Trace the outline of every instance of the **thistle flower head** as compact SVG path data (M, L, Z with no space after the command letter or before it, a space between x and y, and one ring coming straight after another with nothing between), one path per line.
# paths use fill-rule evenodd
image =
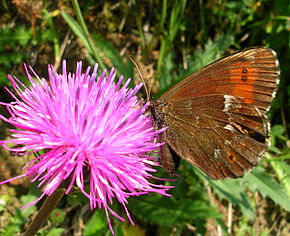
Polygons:
M115 197L124 207L130 220L130 216L125 205L129 196L155 192L166 195L167 187L150 183L148 179L152 178L153 166L158 165L158 160L148 154L159 148L160 144L153 142L154 137L163 130L155 131L150 116L144 113L149 104L146 104L142 107L136 96L136 92L141 88L142 84L136 85L134 89L129 89L130 78L124 84L122 75L116 84L114 80L116 75L113 68L106 77L106 70L98 77L96 64L91 75L89 67L83 75L81 62L77 63L76 74L66 73L66 64L64 60L62 74L58 74L52 66L48 66L49 82L40 77L30 68L35 78L30 75L26 65L25 67L30 83L29 89L15 77L8 76L18 96L9 91L16 101L8 104L0 103L6 106L12 116L8 119L0 115L1 119L15 126L18 129L11 129L12 139L8 141L1 141L4 147L21 155L32 153L45 150L44 154L37 157L25 166L26 173L18 177L27 176L32 182L39 181L39 187L43 186L43 194L38 200L47 195L51 195L65 179L69 182L66 193L69 193L73 185L77 186L90 201L91 209L104 206L110 228L111 226L108 215L108 211L122 220L124 220L109 208ZM85 178L89 178L89 193L85 189ZM10 149L5 145L9 143L16 143L17 147ZM0 184L13 180L14 178Z

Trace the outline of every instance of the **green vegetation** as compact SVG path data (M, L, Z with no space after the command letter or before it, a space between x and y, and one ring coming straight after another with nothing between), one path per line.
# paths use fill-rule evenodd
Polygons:
M225 235L275 235L289 232L290 227L287 221L290 209L290 143L289 136L290 98L289 65L290 61L289 40L290 13L288 0L246 0L238 1L204 0L188 1L182 0L164 1L81 1L79 7L76 1L44 1L42 5L32 4L36 8L23 14L24 3L19 6L3 0L0 9L1 13L0 44L0 71L1 101L11 99L3 89L10 86L7 73L15 75L25 83L23 63L30 65L45 78L47 74L47 64L53 64L58 70L63 59L67 60L68 70L75 70L76 61L83 60L85 65L92 65L98 61L100 68L115 66L119 76L132 77L132 83L140 82L139 76L129 58L130 54L140 66L142 72L153 93L153 97L157 98L172 85L215 60L236 50L254 46L266 46L276 51L280 62L281 75L280 88L269 115L272 123L271 146L270 150L256 169L241 179L220 181L211 180L196 168L189 165L183 161L178 171L177 181L165 183L176 187L171 192L172 198L155 195L149 195L130 198L128 208L136 225L130 225L128 219L124 222L110 216L116 235L203 235L207 232L214 234L220 231ZM72 235L79 231L84 235L111 235L103 209L91 211L86 200L77 194L63 199L59 207L43 228L39 235ZM7 221L3 220L0 227L0 235L14 235L26 228L28 219L35 211L34 206L21 211L21 207L35 199L36 186L24 185L22 191L20 186L9 185L9 191L0 186L0 212ZM126 219L124 210L115 202L112 209ZM0 157L1 164L7 162L8 154L3 152ZM158 177L167 178L165 171L158 168ZM11 171L8 178L15 176L17 172ZM0 175L0 180L7 179L6 175ZM3 139L4 127L0 130ZM27 197L19 197L25 193Z

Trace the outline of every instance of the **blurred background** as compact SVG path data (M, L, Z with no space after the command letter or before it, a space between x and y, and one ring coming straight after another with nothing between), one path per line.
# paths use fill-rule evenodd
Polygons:
M280 63L281 77L279 90L269 115L272 125L271 139L272 143L270 150L257 168L242 179L219 181L213 181L194 167L182 162L178 172L178 181L165 183L176 187L171 191L172 198L152 194L146 196L130 198L128 207L135 225L131 226L129 221L121 222L113 216L110 217L116 235L290 235L290 188L289 173L290 143L289 139L290 95L289 69L290 59L289 52L290 2L283 0L245 0L239 1L203 0L187 1L183 0L167 1L146 0L112 1L73 1L2 0L0 4L0 101L9 102L13 100L4 87L12 88L6 74L16 75L24 84L29 84L22 64L31 65L37 74L48 79L47 65L52 64L60 73L62 60L67 60L68 71L75 71L77 61L83 61L84 67L98 63L100 69L115 67L118 76L132 77L131 86L142 81L129 56L138 64L153 98L157 98L165 91L180 80L210 63L239 49L256 46L263 46L271 48L277 52ZM76 192L64 198L38 235L111 235L103 209L91 211L87 199ZM41 202L22 211L21 207L37 198L41 193L36 184L30 184L25 178L0 186L0 235L17 235L25 229L37 209L41 206ZM22 168L30 157L18 157L4 149L0 149L0 182L23 173ZM9 138L9 126L0 121L0 140ZM123 208L115 202L112 208L120 215L126 218ZM157 176L164 178L169 178L163 169L159 169ZM7 116L6 108L1 105L0 113ZM141 91L139 96L146 98L146 94Z

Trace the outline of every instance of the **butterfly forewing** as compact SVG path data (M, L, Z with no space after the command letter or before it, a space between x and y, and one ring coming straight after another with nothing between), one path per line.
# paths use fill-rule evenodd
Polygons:
M167 130L162 134L162 138L180 157L197 166L212 178L218 179L229 177L233 178L242 176L249 170L253 168L268 149L269 143L268 135L270 124L265 114L268 110L277 90L279 79L279 69L276 55L272 50L264 48L253 48L238 52L213 63L183 80L168 91L156 102L152 111L158 119L157 124L159 128L167 126ZM164 165L170 173L174 172L168 152L163 153L161 148L161 153Z

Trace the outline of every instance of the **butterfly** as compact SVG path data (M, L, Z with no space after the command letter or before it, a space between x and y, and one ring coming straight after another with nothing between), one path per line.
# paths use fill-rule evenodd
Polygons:
M270 145L269 133L270 129L270 123L266 115L275 97L278 88L280 72L277 55L273 50L262 47L255 47L239 51L216 61L178 83L163 94L159 100L151 102L150 110L155 124L159 129L168 127L160 136L160 141L165 143L160 150L162 163L169 175L174 175L179 165L180 157L191 164L196 166L213 179L235 178L241 177L255 167L268 150Z

